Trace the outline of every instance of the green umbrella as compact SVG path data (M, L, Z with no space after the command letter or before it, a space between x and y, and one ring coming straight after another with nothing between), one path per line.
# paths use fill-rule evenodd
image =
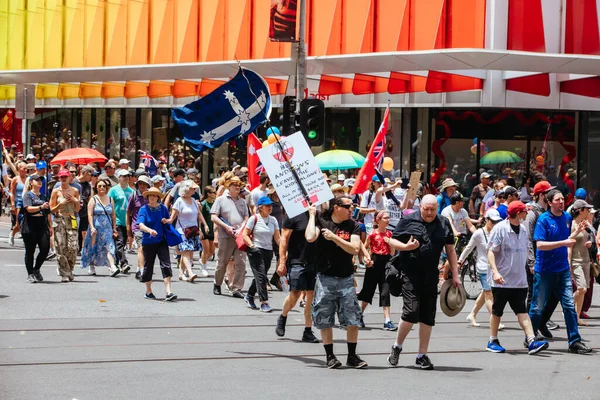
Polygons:
M321 170L357 169L362 167L365 161L365 157L355 152L347 150L330 150L316 155L316 160Z
M480 164L484 165L495 164L514 163L523 162L523 159L516 154L512 152L508 151L495 151L487 154L480 159Z

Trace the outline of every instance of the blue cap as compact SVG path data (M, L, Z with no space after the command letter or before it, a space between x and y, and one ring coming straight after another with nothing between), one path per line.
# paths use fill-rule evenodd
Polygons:
M575 194L575 198L580 199L584 199L584 201L587 197L587 193L585 189L581 188L580 188L576 190Z
M48 168L47 167L47 163L45 161L41 160L36 163L36 168L39 170Z
M374 182L381 183L381 182L378 176L376 175L375 174L372 178L373 183Z
M268 205L266 206L271 205L275 203L267 196L264 196L260 198L257 203L257 206Z

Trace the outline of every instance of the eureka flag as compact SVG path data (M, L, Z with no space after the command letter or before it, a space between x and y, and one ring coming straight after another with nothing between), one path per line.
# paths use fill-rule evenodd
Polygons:
M225 83L206 96L185 106L173 109L172 114L173 118L184 134L185 143L197 152L219 147L222 143L245 135L253 131L258 126L266 121L271 111L271 99L268 85L261 76L250 70L241 67L238 72L230 81Z

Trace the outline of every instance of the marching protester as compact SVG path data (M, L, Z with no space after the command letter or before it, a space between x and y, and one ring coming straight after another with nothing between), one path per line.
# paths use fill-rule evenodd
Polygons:
M104 171L99 177L99 179L104 179L108 178L111 183L111 187L117 186L119 183L119 178L116 174L116 165L115 161L109 160L104 166Z
M289 281L289 292L284 301L281 314L277 319L276 334L281 337L285 335L288 314L293 309L303 293L306 293L304 312L304 329L302 337L302 342L315 343L319 342L312 331L312 302L314 294L316 271L315 245L307 241L305 235L309 219L308 213L303 213L291 218L286 217L283 221L279 249L280 256L277 271L279 276L287 276Z
M56 224L54 231L54 237L59 267L59 273L62 278L62 282L74 281L74 276L73 272L77 256L77 236L78 226L75 214L80 211L79 193L77 189L69 185L69 178L71 174L65 169L61 169L58 175L60 182L60 186L52 191L50 202L50 209L54 216L54 224Z
M139 211L137 221L140 229L143 233L142 240L142 247L144 254L144 266L140 281L145 283L146 289L145 298L151 300L155 300L156 298L152 291L152 279L156 257L158 257L165 287L166 296L164 301L172 301L178 298L172 291L171 286L172 271L170 260L169 249L165 235L165 224L169 224L168 220L169 216L167 208L158 202L163 199L163 194L157 188L151 188L142 195L148 199L148 204L143 206Z
M12 214L14 217L14 221L12 222L13 228L9 235L8 243L12 246L14 246L14 237L20 230L20 224L22 217L21 211L23 204L23 192L25 188L25 182L27 178L27 164L21 161L16 164L18 174L12 179L10 189L11 196Z
M25 247L25 264L28 275L27 281L30 283L42 282L43 280L40 270L48 254L50 246L50 236L53 235L52 220L50 217L50 206L41 190L42 186L42 177L38 175L32 175L29 178L27 187L23 196L23 220L21 226L21 231L23 240ZM34 263L34 257L36 246L39 251Z
M144 262L142 244L142 233L137 222L137 218L141 207L145 206L148 202L147 198L143 195L151 186L151 180L146 176L141 175L136 183L137 190L130 198L127 206L126 217L128 241L136 243L137 249L137 259L138 257L137 268L135 278L139 280L141 277L141 271L143 268Z
M233 257L234 263L234 272L233 281L229 281L229 287L233 297L244 299L242 291L244 284L245 272L246 268L245 261L245 254L238 249L235 239L240 232L241 227L245 224L249 216L249 210L245 200L239 196L242 184L242 181L237 176L229 175L223 182L223 186L226 188L221 196L216 199L211 209L211 219L215 225L219 227L217 236L218 244L218 261L215 273L215 277L213 291L214 295L221 295L221 287L229 260Z
M472 310L466 318L472 327L479 327L480 325L476 319L479 311L485 303L485 305L490 315L492 314L493 295L488 276L489 264L487 253L487 248L492 229L502 220L497 210L491 209L485 213L485 225L481 228L477 229L460 255L458 261L458 265L462 268L465 262L474 249L476 252L476 268L479 281L482 286L482 291L477 298ZM501 322L497 328L501 330L505 327Z
M307 241L311 243L316 242L316 251L317 273L313 303L312 314L314 325L320 331L326 354L326 364L328 368L339 368L342 364L333 353L333 330L336 312L342 326L346 327L348 354L346 365L355 368L364 368L369 365L356 354L361 313L354 285L354 273L353 256L358 254L361 248L360 235L360 229L357 223L351 219L353 203L350 197L343 196L331 200L329 209L326 216L317 218L317 211L315 206L309 206L309 219L305 235Z
M206 186L203 192L203 196L201 200L201 214L207 224L202 226L203 239L202 240L201 272L203 278L208 276L207 264L209 260L214 255L215 251L214 238L215 240L214 228L214 224L212 221L210 211L216 199L216 189L212 186Z
M366 269L362 288L357 297L361 302L361 311L363 316L365 310L372 302L377 286L379 289L379 306L383 308L384 319L383 330L396 331L398 327L392 323L390 316L390 296L389 285L385 279L385 268L392 255L392 251L388 243L393 233L387 229L390 219L390 214L386 211L379 211L376 215L374 222L374 229L368 236L365 245L365 249L370 249L372 262L370 262ZM365 327L364 321L361 315L361 327Z
M385 200L381 193L377 193L377 190L383 185L376 174L372 178L369 189L362 194L359 213L364 215L364 223L367 235L372 232L374 216L376 212L385 209Z
M529 312L534 331L538 332L542 319L542 314L547 302L550 293L556 293L562 307L568 335L569 352L580 354L588 353L593 350L582 342L577 323L577 316L574 303L570 269L567 249L575 244L575 237L586 229L587 221L582 221L572 233L571 231L572 217L564 211L564 198L561 192L555 189L547 193L546 200L549 205L549 211L539 216L532 239L537 242L536 262L534 270L534 279L531 305Z
M165 184L166 179L163 177L159 175L155 175L155 176L151 178L152 186L153 187L158 189L159 191L164 192Z
M89 201L87 207L88 233L85 237L81 260L81 269L88 268L88 275L96 276L96 266L108 266L111 277L115 277L119 272L115 262L115 244L114 239L117 235L116 226L116 220L114 202L107 194L110 188L110 180L107 178L98 180L94 189L96 193Z
M459 184L455 182L452 178L448 178L443 181L441 186L438 188L439 192L437 196L438 212L440 214L447 207L451 205L450 197L457 191Z
M256 204L258 212L248 219L245 230L242 232L247 249L248 260L254 276L250 287L244 299L250 309L256 310L257 307L254 301L254 297L258 291L259 299L261 304L260 309L261 312L270 312L273 310L268 303L267 280L267 276L273 256L273 241L279 245L280 239L280 234L278 221L274 217L270 215L273 207L273 202L267 195L259 198Z
M393 238L389 242L391 247L401 252L401 256L399 262L404 273L402 289L402 294L404 301L403 310L396 340L388 357L388 361L392 366L396 366L406 338L410 332L414 324L419 323L419 344L415 367L431 371L434 367L427 354L432 329L435 323L438 281L439 276L438 265L442 250L446 252L452 273L452 282L455 287L460 287L460 277L458 273L456 252L454 246L454 236L448 219L438 215L438 199L432 195L424 195L420 204L420 210L402 218L393 234Z
M126 169L120 169L118 173L119 184L109 189L108 194L112 201L116 218L116 227L117 235L115 239L116 253L115 263L122 273L128 273L131 268L127 259L126 253L127 237L127 231L126 212L129 199L133 194L133 190L129 186L129 180L130 172Z
M89 200L92 196L92 188L91 184L92 174L95 172L93 167L86 165L81 168L79 176L77 176L76 180L81 187L80 198L81 207L79 213L78 242L79 248L79 252L81 252L83 243L88 230L89 221L88 218L88 204Z
M489 173L483 171L480 175L480 183L473 188L469 201L469 209L470 213L473 218L478 218L485 214L484 208L485 209L484 199L488 192L493 189L489 186L491 177Z
M523 267L527 261L528 248L531 244L528 239L528 232L523 222L527 214L527 207L519 200L511 202L507 209L508 219L501 222L492 230L487 246L488 250L487 254L491 273L491 281L493 300L490 322L490 337L487 347L487 351L495 353L504 353L505 349L500 344L498 337L499 324L506 304L509 304L526 336L526 342L529 354L535 354L549 347L548 342L544 340L536 341L533 328L526 307L527 285L526 273Z

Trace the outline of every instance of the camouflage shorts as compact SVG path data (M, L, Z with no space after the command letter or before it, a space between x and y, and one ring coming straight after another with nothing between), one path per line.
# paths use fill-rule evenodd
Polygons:
M358 326L361 318L361 310L357 298L353 275L345 278L339 278L318 274L317 276L312 307L312 317L314 325L317 329L326 329L335 326L335 313L337 312L340 325L345 326Z

